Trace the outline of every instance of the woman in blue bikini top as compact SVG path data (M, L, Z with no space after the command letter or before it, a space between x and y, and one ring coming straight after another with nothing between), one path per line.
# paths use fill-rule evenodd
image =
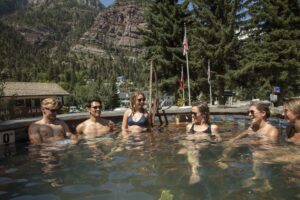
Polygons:
M149 130L151 124L150 117L149 113L144 109L145 97L144 93L140 91L135 91L137 92L134 92L131 98L131 108L124 113L122 123L122 131L131 132L143 132Z

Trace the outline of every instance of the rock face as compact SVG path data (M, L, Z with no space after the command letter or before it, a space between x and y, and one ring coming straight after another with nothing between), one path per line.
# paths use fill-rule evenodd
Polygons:
M138 28L144 28L145 26L143 15L143 12L141 4L133 3L117 3L107 8L98 14L92 27L86 32L83 35L80 39L79 43L87 45L91 45L100 47L121 49L130 50L136 52L140 51L137 47L138 43L140 42L141 36L139 33Z
M78 3L82 5L84 5L88 6L92 8L98 8L96 9L103 8L104 8L103 4L101 4L99 0L74 0ZM38 6L48 4L50 4L55 1L57 2L61 1L65 1L63 0L24 0L30 5L34 6Z

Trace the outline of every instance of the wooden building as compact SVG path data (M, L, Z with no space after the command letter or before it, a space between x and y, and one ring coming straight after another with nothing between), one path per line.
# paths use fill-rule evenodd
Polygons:
M40 106L42 99L50 97L54 97L63 104L63 97L70 94L57 84L55 83L50 83L28 82L6 82L4 88L4 96L1 97L0 112L0 120L14 119L28 117L33 117L41 115Z

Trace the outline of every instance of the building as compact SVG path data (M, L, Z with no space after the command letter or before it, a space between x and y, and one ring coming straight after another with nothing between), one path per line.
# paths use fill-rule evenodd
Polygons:
M40 106L41 100L48 97L55 97L63 105L63 97L70 94L62 88L56 83L49 83L27 82L6 82L4 88L4 94L1 98L0 113L0 119L3 120L20 118L27 117L32 117L41 115Z

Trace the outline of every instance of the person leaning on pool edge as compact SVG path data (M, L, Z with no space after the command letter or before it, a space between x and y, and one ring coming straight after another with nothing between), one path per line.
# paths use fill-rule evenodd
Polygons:
M89 139L93 139L94 138L99 137L113 131L115 127L113 122L112 121L101 118L101 114L102 104L101 100L97 99L93 99L88 102L87 109L90 114L90 118L79 124L76 128L76 133L78 134L79 138Z
M62 141L64 140L66 136L73 140L77 140L77 136L71 133L67 124L61 120L57 119L56 116L60 106L59 105L57 101L53 98L45 98L41 103L41 105L42 119L38 121L33 123L29 126L28 133L29 139L31 144L52 143Z
M289 125L286 130L287 141L295 144L300 145L300 98L294 98L284 102L284 107L283 114L285 118L288 121Z

